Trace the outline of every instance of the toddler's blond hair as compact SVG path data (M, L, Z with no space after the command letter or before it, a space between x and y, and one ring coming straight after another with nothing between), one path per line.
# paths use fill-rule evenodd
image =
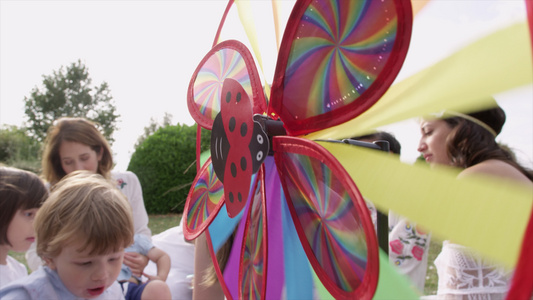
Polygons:
M45 202L37 214L34 223L37 241L37 254L43 259L55 257L60 254L62 247L70 243L79 242L83 245L79 252L88 250L90 255L100 255L117 252L133 243L134 228L131 208L126 198L118 188L98 174L94 174L87 171L76 171L63 178L52 190L49 198Z

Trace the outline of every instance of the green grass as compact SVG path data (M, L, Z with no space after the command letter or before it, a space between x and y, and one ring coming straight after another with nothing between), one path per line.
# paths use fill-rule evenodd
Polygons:
M167 214L163 215L149 215L149 221L148 225L153 235L157 234L168 229L179 225L181 218L181 214Z
M10 251L9 250L8 255L14 258L18 261L21 262L26 265L29 273L30 271L26 264L26 261L24 253L21 253Z
M432 295L436 294L437 288L437 274L433 262L436 257L441 250L442 241L441 241L432 236L431 240L428 259L428 267L424 292L425 295ZM179 225L181 218L181 214L167 214L165 215L149 215L149 223L148 225L151 230L153 235L157 234L169 228ZM23 253L10 252L9 255L21 262L25 263L25 258Z
M440 253L442 246L442 241L432 236L430 243L430 247L428 255L428 267L426 275L426 279L424 291L424 295L435 295L437 291L438 284L438 278L437 273L435 267L433 263L436 257Z

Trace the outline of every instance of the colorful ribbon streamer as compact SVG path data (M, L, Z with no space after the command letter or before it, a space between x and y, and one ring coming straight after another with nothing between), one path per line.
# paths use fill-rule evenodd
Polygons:
M520 185L491 178L473 178L456 180L457 171L452 169L431 169L425 165L409 165L400 162L398 158L385 153L339 143L318 142L335 156L351 176L363 195L372 200L376 207L392 210L423 226L442 239L450 239L457 243L474 248L487 257L499 260L510 268L515 266L526 226L528 222L533 203L533 191Z

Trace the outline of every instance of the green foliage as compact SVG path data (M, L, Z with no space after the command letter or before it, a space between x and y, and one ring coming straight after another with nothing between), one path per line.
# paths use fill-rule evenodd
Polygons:
M153 118L150 119L150 124L144 128L144 132L143 135L139 136L135 145L134 146L135 149L144 142L145 139L157 131L159 128L164 127L171 125L172 125L172 115L166 112L164 116L163 124L161 125Z
M203 152L210 149L211 143L211 131L204 129L206 128L201 128L201 152Z
M29 133L39 141L43 141L52 122L58 118L63 117L85 117L99 124L102 132L111 145L114 141L112 135L116 128L116 123L119 116L116 112L116 108L109 90L108 84L104 82L99 86L91 86L92 80L89 76L88 70L79 59L77 63L73 63L65 69L61 66L59 70L53 71L53 75L43 75L42 90L37 87L33 88L30 97L24 97L26 115L29 126L28 127Z
M142 185L144 202L148 213L153 214L179 213L183 212L185 201L191 185L196 175L195 161L196 157L196 125L190 126L179 124L175 126L168 126L160 128L152 135L146 138L136 149L131 158L128 169L137 175ZM202 137L202 141L209 146L208 137Z
M19 128L15 126L3 126L0 130L0 162L4 163L4 164L38 173L40 166L40 153L41 145L38 141L27 135L27 130L24 128Z

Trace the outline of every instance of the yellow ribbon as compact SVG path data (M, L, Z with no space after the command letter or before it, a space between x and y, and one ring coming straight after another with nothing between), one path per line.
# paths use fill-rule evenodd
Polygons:
M263 84L265 91L266 95L270 95L270 86L267 81L264 71L261 53L258 41L258 37L256 29L255 24L252 18L253 15L251 7L250 1L244 0L234 0L237 7L240 20L244 30L245 30L246 34L258 63L259 67L263 80ZM280 22L277 18L277 14L279 9L273 0L273 9L275 9L274 18L275 16L275 22ZM275 29L279 31L279 28Z
M430 230L435 236L474 248L487 257L496 259L509 267L513 267L516 263L523 236L533 203L533 190L518 184L490 178L480 178L456 179L458 170L445 168L439 170L431 169L425 164L408 165L400 162L398 157L377 151L340 143L318 142L337 158L352 178L362 194L373 202L380 209L391 210Z

